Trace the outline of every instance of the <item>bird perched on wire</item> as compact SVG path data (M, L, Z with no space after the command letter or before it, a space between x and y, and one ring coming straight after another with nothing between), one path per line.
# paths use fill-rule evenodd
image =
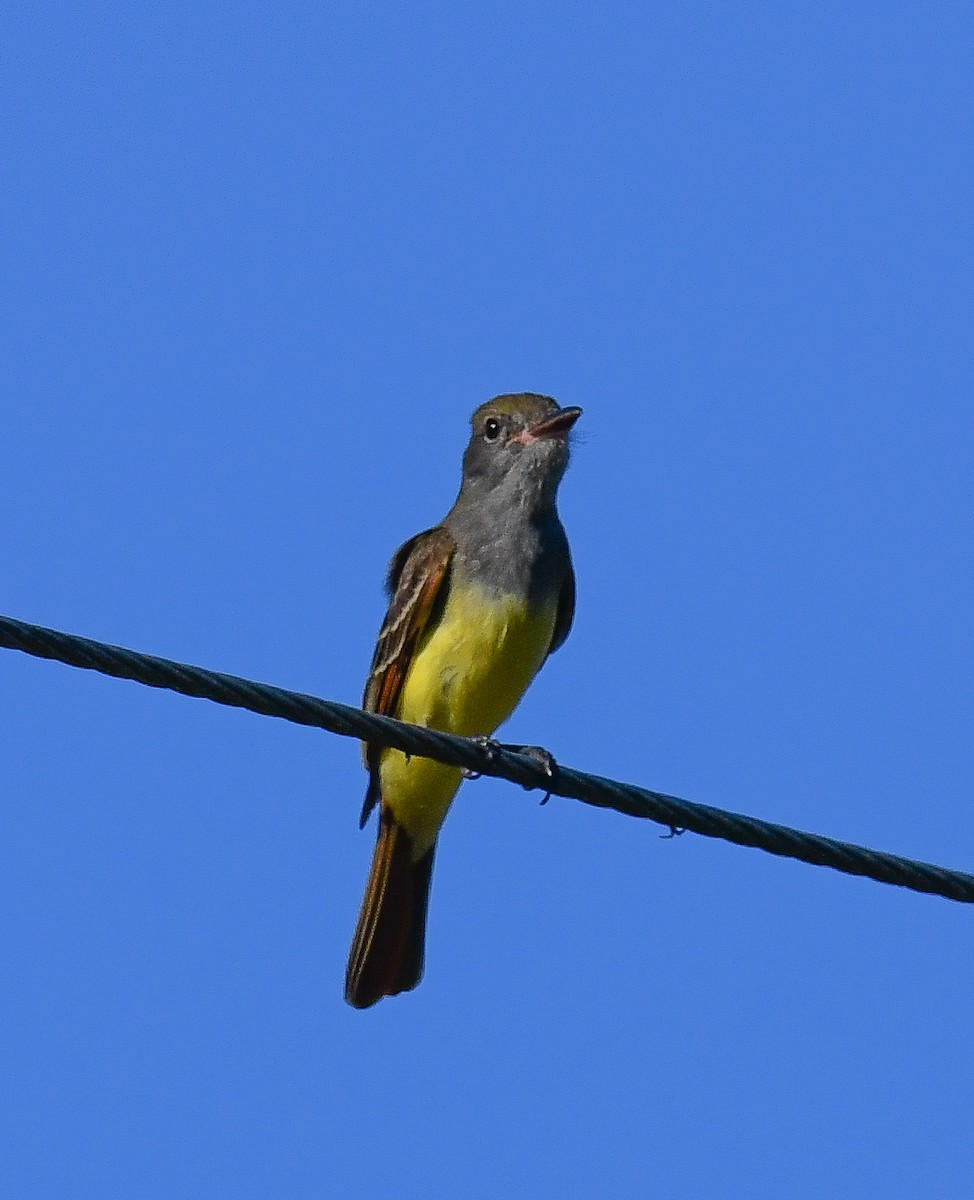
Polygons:
M388 574L389 607L380 632L362 704L365 709L456 734L487 738L508 718L546 658L566 641L575 610L575 583L568 542L556 509L556 492L568 464L570 432L582 411L576 407L560 408L552 398L531 393L500 395L478 407L471 418L472 434L464 456L461 487L453 507L440 524L410 539L394 554ZM378 840L347 967L346 1000L359 1009L416 986L422 976L427 908L437 835L463 777L462 769L367 743L363 750L370 778L362 813L362 825L376 806L379 810Z

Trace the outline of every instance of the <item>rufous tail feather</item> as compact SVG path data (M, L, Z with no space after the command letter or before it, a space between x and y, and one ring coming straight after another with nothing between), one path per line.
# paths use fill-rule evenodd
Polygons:
M346 979L346 1000L356 1008L367 1008L386 995L394 995L414 988L420 980L423 970L426 916L435 846L414 862L411 839L405 829L398 824L387 806L381 805L379 833L369 878L349 957Z

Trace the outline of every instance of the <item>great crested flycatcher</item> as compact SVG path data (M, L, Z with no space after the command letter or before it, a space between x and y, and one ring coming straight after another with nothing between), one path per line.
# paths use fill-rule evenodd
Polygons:
M474 411L458 499L440 524L408 540L394 555L388 573L389 607L380 632L363 701L364 709L465 736L488 736L509 717L544 660L566 640L573 618L576 591L568 542L556 509L556 492L568 463L568 435L582 411L576 407L562 408L550 397L524 393L497 396ZM367 743L363 752L370 775L361 824L379 806L378 841L347 967L346 1000L359 1009L416 986L423 972L425 925L436 837L463 776L458 768Z

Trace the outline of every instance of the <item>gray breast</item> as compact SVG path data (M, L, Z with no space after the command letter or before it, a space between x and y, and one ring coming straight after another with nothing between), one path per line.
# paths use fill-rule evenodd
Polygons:
M473 514L468 510L460 528L451 528L458 543L454 567L487 591L510 595L527 596L532 603L543 603L556 597L561 588L568 566L568 549L566 535L556 512L552 509L541 518L509 512L490 512L489 507Z

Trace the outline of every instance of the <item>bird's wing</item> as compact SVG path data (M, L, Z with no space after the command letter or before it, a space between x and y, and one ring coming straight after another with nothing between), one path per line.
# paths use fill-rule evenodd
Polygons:
M381 714L397 716L402 687L418 642L429 625L439 614L446 595L450 566L456 545L452 535L441 525L410 538L395 554L390 565L387 582L390 602L378 639L363 699L363 709ZM378 799L377 770L379 748L365 744L364 750L365 761L372 775L361 818L363 826Z
M574 570L569 559L567 572L560 591L552 640L548 651L549 655L555 652L564 642L567 638L571 628L574 616L576 595Z

